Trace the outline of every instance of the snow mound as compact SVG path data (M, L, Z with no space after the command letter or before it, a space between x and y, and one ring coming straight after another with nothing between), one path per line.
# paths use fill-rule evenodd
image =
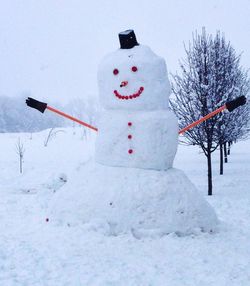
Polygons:
M176 233L180 235L187 235L198 231L213 232L217 230L218 220L213 209L199 193L194 186L182 171L172 168L166 171L144 170L132 168L119 168L104 166L90 162L80 169L54 197L50 205L49 212L50 221L70 226L81 225L89 230L100 231L107 235L116 235L131 232L134 236L139 238L147 236L153 237L171 233Z

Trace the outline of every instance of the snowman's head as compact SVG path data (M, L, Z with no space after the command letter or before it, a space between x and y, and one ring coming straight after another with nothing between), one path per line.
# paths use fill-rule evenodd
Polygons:
M149 47L137 44L136 40L132 39L134 44L130 45L128 41L124 41L124 38L119 33L121 45L121 49L107 55L100 64L98 74L99 93L101 103L105 109L139 110L147 110L164 109L168 108L168 101L170 90L165 60L153 53ZM127 48L123 48L124 44Z

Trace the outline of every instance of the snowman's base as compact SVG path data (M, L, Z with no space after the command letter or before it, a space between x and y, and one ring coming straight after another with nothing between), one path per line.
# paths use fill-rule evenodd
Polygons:
M71 181L66 185L57 193L51 206L51 219L68 225L83 224L86 228L94 230L99 230L109 235L116 235L131 232L135 237L150 236L157 236L172 233L176 233L180 235L185 235L193 233L197 233L197 231L212 232L216 231L218 222L215 212L182 171L173 168L166 171L145 170L141 169L112 167L104 166L91 162L78 171L78 176Z

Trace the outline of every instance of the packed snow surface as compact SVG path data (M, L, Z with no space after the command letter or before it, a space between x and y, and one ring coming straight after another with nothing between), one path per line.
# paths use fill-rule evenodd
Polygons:
M79 221L79 212L77 208L69 213L71 203L77 206L78 198L86 197L87 201L92 201L91 192L95 193L99 190L87 190L83 187L94 180L85 170L93 168L94 139L90 134L86 135L81 128L63 129L50 139L46 148L44 144L49 131L31 134L0 134L1 145L0 178L0 214L1 220L0 245L0 285L6 286L49 285L57 286L68 285L148 285L195 286L206 285L230 286L249 285L250 277L250 242L249 213L250 197L249 189L250 155L249 151L250 140L234 144L223 176L218 175L218 153L214 153L214 196L206 198L215 210L221 223L215 233L198 232L186 236L176 233L165 235L158 231L146 232L142 231L128 232L117 235L115 225L104 224L105 217L86 223ZM180 146L173 167L183 170L197 187L199 193L193 202L195 206L200 197L206 196L206 171L205 158L196 147ZM126 200L125 186L121 186L120 192L115 196L113 201L101 194L95 203L100 206L111 202L110 209L115 211L117 198ZM19 137L24 146L24 173L19 175L19 163L15 148ZM65 204L65 213L60 207L60 216L54 218L57 208ZM98 177L98 172L95 180L104 184L104 177ZM172 174L177 175L182 172L173 169ZM110 182L113 178L106 178L106 183ZM86 214L89 209L79 210ZM135 174L127 173L132 176L140 175L139 172ZM127 195L132 195L131 189ZM172 175L167 179L172 180Z

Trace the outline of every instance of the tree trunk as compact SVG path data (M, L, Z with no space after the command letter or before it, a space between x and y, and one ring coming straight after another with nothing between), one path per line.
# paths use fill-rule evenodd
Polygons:
M226 164L228 162L227 153L228 155L227 150L227 143L222 144L224 145L224 160Z
M230 155L231 144L232 144L230 140L228 143L228 153L226 154Z
M22 173L22 156L20 156L19 159L19 165L20 173Z
M220 144L220 175L223 175L223 146L224 145Z
M207 158L208 174L208 195L212 195L212 168L211 153L209 149L208 151Z

